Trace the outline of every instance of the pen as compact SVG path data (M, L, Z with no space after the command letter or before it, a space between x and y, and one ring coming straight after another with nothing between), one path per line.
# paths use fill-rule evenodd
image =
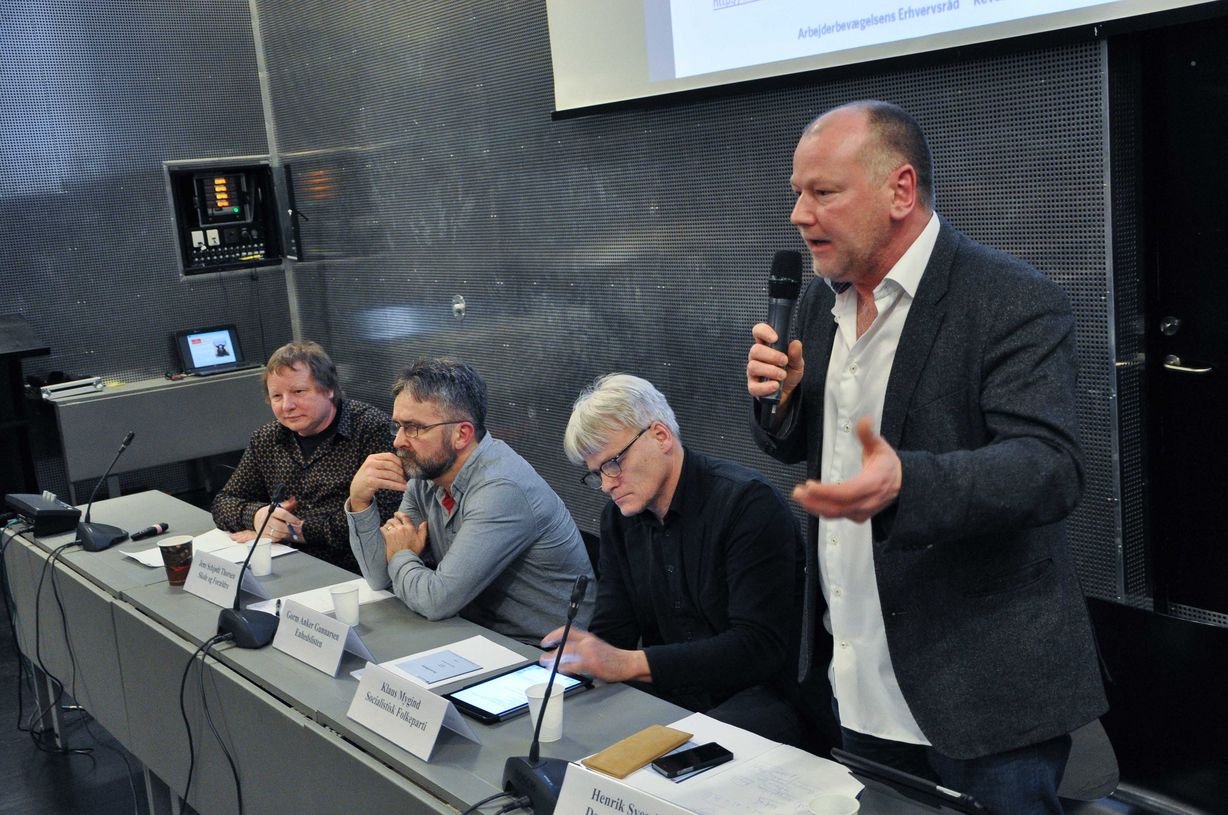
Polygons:
M275 606L275 616L280 617L280 613L282 602L280 598L277 598Z

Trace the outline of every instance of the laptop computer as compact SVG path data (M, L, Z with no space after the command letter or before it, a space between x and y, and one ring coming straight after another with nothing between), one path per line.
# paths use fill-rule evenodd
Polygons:
M932 781L915 776L901 770L881 764L835 747L831 756L850 769L851 774L867 787L897 798L901 796L918 803L926 805L930 811L943 812L988 814L989 810L969 795L946 788Z
M243 354L236 328L230 324L202 328L186 329L175 334L175 343L183 373L201 376L257 367L247 362Z

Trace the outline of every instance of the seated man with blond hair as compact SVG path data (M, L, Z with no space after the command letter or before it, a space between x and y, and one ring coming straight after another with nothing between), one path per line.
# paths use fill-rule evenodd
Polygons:
M286 485L286 499L275 508L264 530L264 537L283 542L340 567L358 570L348 543L348 526L343 508L353 475L370 454L392 450L393 428L389 415L371 405L346 398L331 358L317 343L306 341L289 343L276 350L265 367L263 382L275 420L256 430L234 473L212 503L213 519L218 528L235 533L236 539L251 539L265 521L276 485ZM378 512L385 520L394 513L400 496L389 493L378 496Z
M596 606L588 630L571 630L561 669L607 681L632 681L668 701L776 740L797 743L800 736L796 713L790 703L795 652L800 543L798 525L778 492L760 474L737 463L701 454L682 445L675 415L662 394L646 379L617 373L599 379L576 400L563 443L570 460L589 469L582 482L610 496L602 516ZM547 635L541 645L551 649L560 639L561 627ZM552 650L540 659L547 665L555 656Z

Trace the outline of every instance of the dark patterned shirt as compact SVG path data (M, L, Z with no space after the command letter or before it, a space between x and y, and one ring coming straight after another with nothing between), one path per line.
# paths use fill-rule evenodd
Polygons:
M334 435L304 458L294 433L275 421L256 429L235 471L213 502L212 511L215 524L228 532L254 528L255 512L267 504L276 485L286 484L286 495L298 499L293 513L303 520L302 541L294 545L300 550L352 571L358 570L349 545L349 532L344 508L352 478L369 454L393 451L394 426L388 414L359 400L342 400ZM375 497L382 522L396 511L402 495L397 491L378 491Z

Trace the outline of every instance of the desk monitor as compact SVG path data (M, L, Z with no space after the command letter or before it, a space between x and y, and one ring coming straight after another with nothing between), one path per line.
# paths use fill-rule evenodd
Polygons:
M211 327L184 330L176 333L175 342L184 374L205 375L249 367L243 355L235 325L220 325Z
M867 786L897 797L902 796L912 801L927 805L930 811L945 812L988 814L988 810L969 795L948 789L932 781L915 776L901 770L884 765L840 749L834 748L831 755L838 761L848 767L853 776Z

